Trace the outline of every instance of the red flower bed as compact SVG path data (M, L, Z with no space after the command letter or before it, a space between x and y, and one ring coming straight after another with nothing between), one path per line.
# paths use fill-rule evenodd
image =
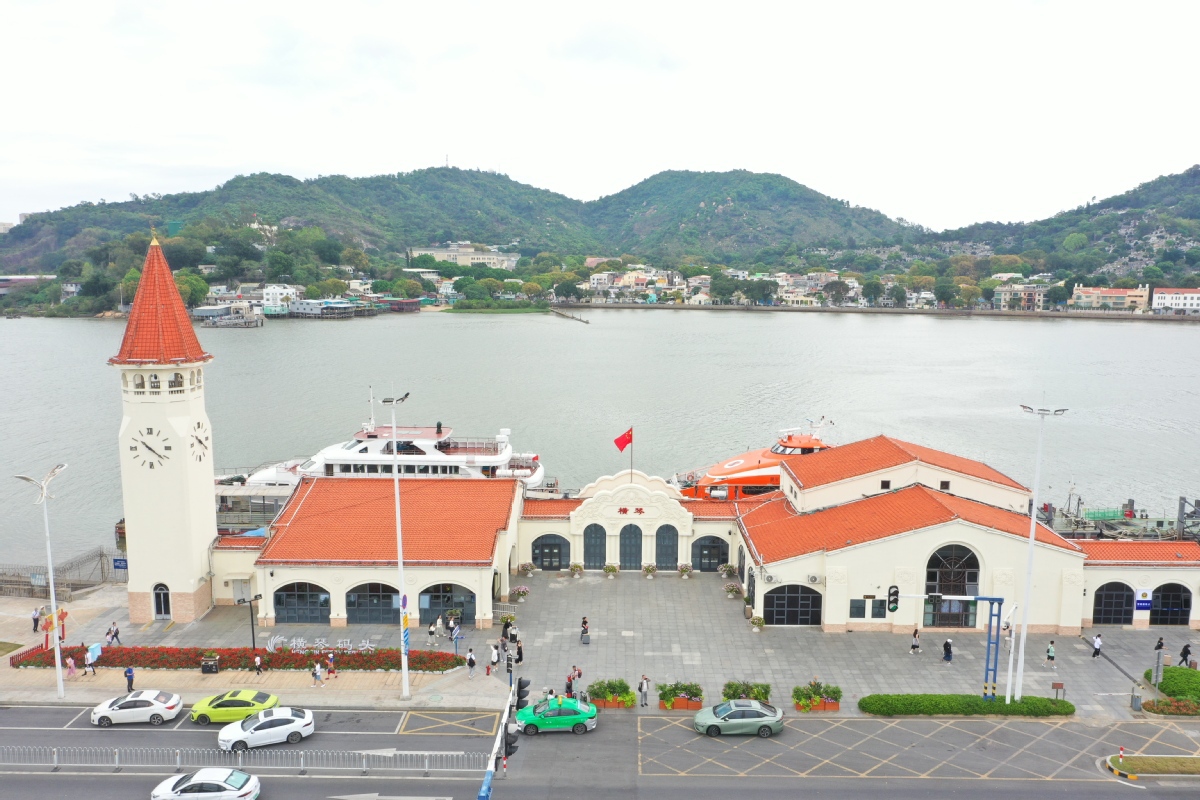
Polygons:
M1143 710L1156 714L1169 715L1195 716L1200 715L1200 703L1194 700L1182 698L1165 698L1158 701L1147 701L1142 704Z
M126 667L162 669L199 669L202 658L211 653L218 655L221 669L253 669L255 654L261 655L266 669L310 670L314 661L319 658L323 663L330 652L336 653L335 663L338 670L401 670L401 651L397 649L381 649L367 652L330 650L307 652L252 650L248 648L220 648L128 647L118 646L105 649L96 665L103 667ZM464 657L437 651L409 650L409 670L424 672L443 672L466 663ZM20 666L39 667L54 667L54 653L52 649L23 660ZM86 646L68 647L62 649L63 658L72 657L81 670L85 662Z

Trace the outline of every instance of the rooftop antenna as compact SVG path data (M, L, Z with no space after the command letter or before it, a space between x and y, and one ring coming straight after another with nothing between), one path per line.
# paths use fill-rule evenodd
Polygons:
M446 154L445 159L445 165L448 169L449 164L448 163L448 154Z
M366 430L369 432L373 432L375 430L376 426L374 411L373 387L369 385L369 397L370 415L369 420L366 426Z

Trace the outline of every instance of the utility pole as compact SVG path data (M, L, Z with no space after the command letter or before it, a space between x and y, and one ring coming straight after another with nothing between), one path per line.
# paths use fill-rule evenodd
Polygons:
M67 464L58 464L40 481L28 476L18 475L14 477L39 487L40 492L35 504L41 504L43 509L44 526L46 542L48 583L51 606L51 635L54 645L57 692L58 698L63 699L65 695L62 669L61 646L62 623L58 618L54 569L51 549L50 526L48 512L48 500L53 498L48 492L49 485L53 478L67 468Z

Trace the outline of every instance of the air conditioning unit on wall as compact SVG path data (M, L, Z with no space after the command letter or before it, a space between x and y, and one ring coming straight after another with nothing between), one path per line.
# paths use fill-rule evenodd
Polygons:
M813 584L817 584L822 583L822 578L817 575L809 575L807 578L808 583Z

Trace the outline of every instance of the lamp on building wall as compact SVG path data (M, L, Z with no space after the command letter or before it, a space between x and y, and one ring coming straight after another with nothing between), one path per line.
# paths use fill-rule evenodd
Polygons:
M395 408L409 397L409 392L401 397L385 397L381 402L391 410L391 428L395 517L399 589L401 596L405 597L405 591L400 500L398 447ZM408 655L408 639L409 633L406 623L407 611L402 601L401 617L402 631L401 653L402 691L401 699L407 700L411 698Z
M51 480L67 468L67 464L58 464L40 481L28 476L18 475L14 477L39 487L39 496L35 503L43 506L44 527L46 540L47 562L47 572L51 605L50 630L54 643L57 695L61 700L65 695L62 670L61 647L62 621L58 619L54 569L52 558L48 509L48 501L54 497L47 492Z
M1032 490L1032 503L1027 552L1027 566L1024 590L1024 604L1022 610L1021 632L1019 648L1015 692L1011 679L1006 690L1006 704L1011 694L1018 703L1022 698L1022 688L1029 615L1031 601L1034 553L1037 526L1038 494L1043 446L1044 423L1047 416L1063 416L1068 409L1058 409L1034 408L1024 405L1020 405L1023 412L1037 415L1039 420L1034 480Z

